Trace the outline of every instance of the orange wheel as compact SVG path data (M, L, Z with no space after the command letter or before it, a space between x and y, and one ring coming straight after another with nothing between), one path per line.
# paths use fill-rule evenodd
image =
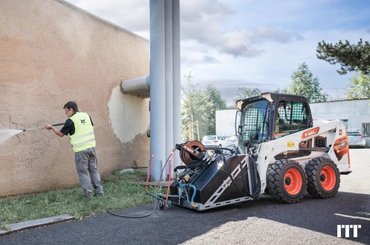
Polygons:
M320 173L320 179L321 185L325 191L331 191L334 187L336 183L336 174L334 169L329 165L327 165L323 167Z
M301 173L296 169L295 168L291 168L287 170L284 176L284 187L288 194L292 195L296 195L301 191L303 182Z
M321 157L322 158L316 158L309 161L306 166L305 170L307 177L308 183L307 188L307 192L311 195L318 198L330 198L336 195L338 191L340 184L340 176L339 171L335 163L330 159L325 158Z
M267 187L266 191L274 198L279 201L287 203L295 203L300 202L303 198L306 191L306 176L302 167L296 161L284 159L280 159L282 160L277 160L274 164L270 165L267 172Z

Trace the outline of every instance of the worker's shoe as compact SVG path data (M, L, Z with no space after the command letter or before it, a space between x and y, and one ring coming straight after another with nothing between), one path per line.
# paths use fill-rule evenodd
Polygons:
M104 192L96 192L94 195L94 196L99 197L103 196L104 194Z
M82 198L89 199L93 198L93 196L92 192L85 192L82 196L84 197Z

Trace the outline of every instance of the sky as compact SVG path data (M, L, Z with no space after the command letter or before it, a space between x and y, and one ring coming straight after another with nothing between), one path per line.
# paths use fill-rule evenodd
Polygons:
M334 99L343 98L351 83L350 79L356 73L350 73L346 75L339 75L336 71L340 65L332 65L316 57L316 50L318 42L336 43L340 40L348 40L355 45L361 38L365 41L370 41L370 1L365 0L212 0L180 0L181 69L182 83L184 87L188 84L186 77L191 73L191 80L193 85L200 89L204 88L206 84L211 84L221 91L223 98L229 103L236 97L239 87L258 88L262 91L270 91L287 88L291 82L291 76L304 61L309 69L318 80L324 91ZM149 0L66 0L70 3L136 34L149 39Z

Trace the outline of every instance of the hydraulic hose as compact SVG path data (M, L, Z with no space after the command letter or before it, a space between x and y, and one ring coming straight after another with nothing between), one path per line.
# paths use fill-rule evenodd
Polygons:
M191 203L195 202L194 201L194 200L196 193L196 187L194 185L190 184L189 185L193 190L192 198L191 199Z
M154 204L153 208L149 213L142 215L136 215L138 216L132 215L127 215L119 214L109 210L107 210L107 214L108 213L114 216L124 218L143 218L148 217L154 213L157 208L157 201L155 201Z
M110 210L107 209L107 213L108 213L114 216L124 218L143 218L148 217L154 213L156 211L157 207L158 198L158 194L160 191L161 187L160 183L163 176L164 169L165 169L168 163L172 155L173 157L173 151L175 150L172 150L165 163L162 169L160 178L158 182L158 189L157 194L156 194L153 196L155 199L153 207L153 209L149 212L145 214L141 215L129 215L119 214ZM151 168L152 163L152 159L151 159L149 168ZM147 194L151 196L147 191L147 189L145 190L146 194ZM166 198L166 205L168 200L168 195ZM147 170L150 171L150 169Z

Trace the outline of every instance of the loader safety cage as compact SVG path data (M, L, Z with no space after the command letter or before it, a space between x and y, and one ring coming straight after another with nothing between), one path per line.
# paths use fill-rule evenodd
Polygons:
M308 100L302 96L271 93L263 93L261 95L237 101L237 106L241 113L240 122L238 128L239 142L239 146L242 150L249 145L257 144L285 136L307 128L311 127L313 122L311 112L308 104Z

